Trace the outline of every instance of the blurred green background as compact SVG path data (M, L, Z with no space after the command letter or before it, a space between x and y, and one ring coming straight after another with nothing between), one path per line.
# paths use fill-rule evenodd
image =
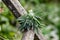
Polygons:
M60 40L60 2L59 4L60 0L19 0L19 1L26 10L28 13L29 11L30 10L34 10L32 11L36 14L34 15L37 15L43 19L41 22L43 22L46 26L41 28L42 32L45 36L47 39L48 40ZM4 3L0 0L0 40L4 39L5 40L21 40L21 38L23 34L22 34L18 31L16 26L17 22L16 19L9 9L6 7Z

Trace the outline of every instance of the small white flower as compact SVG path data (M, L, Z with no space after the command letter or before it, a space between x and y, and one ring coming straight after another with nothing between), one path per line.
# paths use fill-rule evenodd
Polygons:
M29 15L34 16L33 10L29 10Z

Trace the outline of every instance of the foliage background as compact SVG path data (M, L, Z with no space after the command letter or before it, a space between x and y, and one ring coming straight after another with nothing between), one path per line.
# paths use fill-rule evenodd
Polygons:
M41 23L42 21L46 26L41 28L43 34L46 36L47 40L60 40L60 2L59 4L60 0L19 0L24 8L25 8L28 13L30 9L31 10L34 10L32 11L36 14L34 15L37 15L42 18L42 19ZM20 33L17 29L16 25L17 23L15 18L11 12L5 5L1 0L0 2L0 40L4 39L5 40L18 40L16 39L20 40L23 34Z

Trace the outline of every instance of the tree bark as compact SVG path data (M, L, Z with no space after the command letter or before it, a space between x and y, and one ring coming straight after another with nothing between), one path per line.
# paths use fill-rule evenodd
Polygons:
M38 29L38 33L36 32L37 37L41 40L47 40L42 33L40 29Z
M34 31L32 30L28 30L30 31L25 32L22 38L22 40L34 40Z
M16 18L20 17L22 15L27 14L26 10L25 10L18 0L1 0L5 3L3 4L7 4L6 5L10 10Z

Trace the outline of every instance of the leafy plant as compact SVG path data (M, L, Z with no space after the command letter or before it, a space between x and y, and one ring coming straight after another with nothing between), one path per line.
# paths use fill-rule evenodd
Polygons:
M40 27L44 26L41 22L40 23L41 19L39 16L35 16L33 12L32 13L32 9L31 12L29 14L25 15L22 16L18 18L18 21L20 24L19 30L23 32L24 31L32 29L34 30L38 30L38 28L42 28Z

